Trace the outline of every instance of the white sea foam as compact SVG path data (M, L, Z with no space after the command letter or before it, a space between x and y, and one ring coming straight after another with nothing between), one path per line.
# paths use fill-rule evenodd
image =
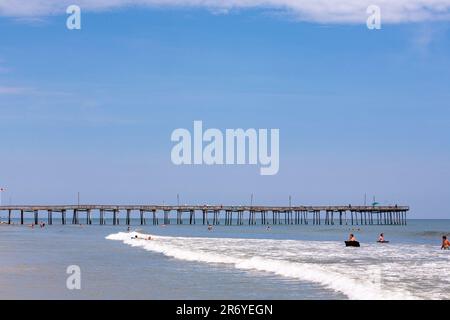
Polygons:
M317 242L317 248L311 248L310 242L294 240L280 240L197 238L152 236L152 241L131 238L137 235L145 239L148 235L137 233L126 233L120 232L106 237L106 239L122 241L126 244L135 247L141 247L146 250L163 254L168 257L188 261L228 265L243 270L256 270L270 273L285 277L318 284L345 295L351 299L396 299L441 298L445 297L436 286L431 286L429 291L423 290L426 286L426 279L434 277L434 271L439 269L439 265L423 256L426 251L419 247L414 250L407 247L402 248L386 247L382 250L376 250L379 246L363 249L353 250L331 242ZM416 284L418 273L425 281L425 286ZM422 272L417 271L427 263ZM444 286L448 286L448 282L444 282ZM415 260L415 266L410 263Z

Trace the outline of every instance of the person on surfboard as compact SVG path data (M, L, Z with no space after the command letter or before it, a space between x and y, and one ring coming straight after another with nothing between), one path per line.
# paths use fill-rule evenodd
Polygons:
M354 235L355 234L350 234L349 237L348 241L345 241L346 247L360 247L360 244L356 239Z
M384 235L382 232L379 237L378 242L385 242Z

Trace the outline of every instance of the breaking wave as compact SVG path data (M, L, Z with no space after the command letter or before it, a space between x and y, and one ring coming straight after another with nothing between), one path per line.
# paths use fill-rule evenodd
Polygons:
M332 242L316 242L316 248L311 248L311 243L306 241L292 240L242 239L214 238L199 238L152 236L153 240L131 239L137 235L141 238L148 238L146 234L134 232L129 233L119 232L105 237L110 240L117 240L133 247L138 247L180 260L213 264L221 264L244 270L254 270L266 272L302 281L315 283L345 295L350 299L416 299L424 298L433 299L446 298L436 285L427 285L426 281L435 278L434 271L438 271L440 266L421 254L429 249L417 245L416 250L404 247L385 247L380 251L378 246L357 249L351 248L342 248L342 245ZM449 255L441 256L436 251L432 254L448 262ZM449 287L448 280L440 285ZM409 260L415 260L415 265L410 264ZM425 280L425 285L417 283ZM425 290L429 286L429 293ZM423 270L432 271L427 273ZM422 272L418 271L422 267Z

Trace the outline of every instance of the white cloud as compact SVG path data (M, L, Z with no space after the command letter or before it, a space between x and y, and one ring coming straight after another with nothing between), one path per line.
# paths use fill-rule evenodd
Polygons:
M7 86L0 86L0 95L20 95L29 93L31 90L28 88L23 87Z
M10 72L10 68L9 68L4 65L4 61L1 57L0 60L0 74L6 73Z
M205 8L214 12L227 12L234 9L248 9L255 8L284 11L293 15L301 21L328 23L363 23L367 20L366 8L373 4L380 6L383 23L405 23L410 22L450 20L450 0L80 0L76 1L72 0L0 0L0 15L14 17L34 17L60 14L64 14L67 6L75 3L85 10L92 11L99 11L109 9L115 9L128 6L155 7L186 7Z

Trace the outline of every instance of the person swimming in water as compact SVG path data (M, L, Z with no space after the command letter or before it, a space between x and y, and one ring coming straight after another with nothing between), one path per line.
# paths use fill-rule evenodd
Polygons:
M353 242L357 241L354 235L355 234L350 234L349 237L349 241Z
M447 236L443 236L442 239L442 243L441 250L449 250L450 248L450 242L447 238Z
M152 240L152 238L153 237L149 236L145 238L140 237L137 235L135 235L135 236L130 239L134 239L147 240Z

